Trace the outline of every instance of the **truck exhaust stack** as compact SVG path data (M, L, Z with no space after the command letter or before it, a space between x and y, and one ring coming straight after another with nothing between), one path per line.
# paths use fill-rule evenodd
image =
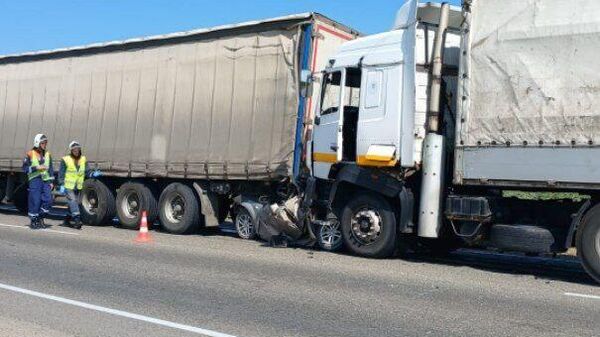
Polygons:
M444 137L439 134L440 114L439 110L442 75L444 36L448 26L449 8L449 4L445 3L441 5L439 25L435 38L432 59L432 77L429 92L429 107L427 117L427 129L428 133L425 138L423 148L422 186L421 190L418 233L419 237L434 238L438 238L441 226L441 204L444 175Z

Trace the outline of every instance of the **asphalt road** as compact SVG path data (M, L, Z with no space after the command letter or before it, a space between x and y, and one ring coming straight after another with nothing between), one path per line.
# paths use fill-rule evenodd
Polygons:
M0 336L199 336L361 336L600 336L600 288L589 279L574 259L547 259L461 252L444 259L425 259L414 256L407 259L373 260L304 249L266 247L259 242L245 241L213 230L201 235L177 236L151 231L154 241L150 244L134 244L135 232L111 227L86 227L81 231L59 227L59 220L48 221L55 226L48 230L33 231L26 228L27 218L12 213L0 212Z

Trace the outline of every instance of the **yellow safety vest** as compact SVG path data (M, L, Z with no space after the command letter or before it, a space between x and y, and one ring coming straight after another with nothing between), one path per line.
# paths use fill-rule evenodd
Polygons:
M52 181L53 177L48 170L43 171L39 171L35 171L28 174L28 180L30 181L35 178L36 178L40 175L43 181ZM33 168L40 165L40 157L38 152L34 150L30 150L28 154L31 161L31 167ZM49 167L51 160L51 156L49 151L46 151L44 157L44 165Z
M79 190L83 189L83 184L85 177L86 157L82 155L79 159L79 167L78 169L74 159L69 155L62 158L66 165L66 170L64 180L64 185L66 189L73 190L75 189L75 187Z

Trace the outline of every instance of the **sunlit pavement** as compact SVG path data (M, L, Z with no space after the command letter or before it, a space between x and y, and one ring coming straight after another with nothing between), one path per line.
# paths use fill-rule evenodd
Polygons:
M153 244L134 244L136 232L112 227L85 227L80 231L59 226L62 209L56 209L49 229L33 231L27 228L28 219L3 206L0 215L0 329L4 336L271 336L600 336L600 288L588 278L574 258L548 259L463 251L440 260L414 256L403 259L372 260L299 248L275 249L255 241L240 240L233 235L210 229L196 235L176 236L152 230Z

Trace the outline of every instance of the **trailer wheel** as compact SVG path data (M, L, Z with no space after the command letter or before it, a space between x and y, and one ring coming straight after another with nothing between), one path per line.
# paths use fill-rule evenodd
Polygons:
M21 214L27 214L28 212L28 188L27 183L20 185L17 189L16 188L12 197L12 202L13 204Z
M397 230L396 218L391 206L386 199L378 195L369 193L357 195L345 206L342 215L342 237L347 248L353 253L360 256L379 258L383 258L388 257L394 254L397 240L396 236Z
M241 206L237 208L235 216L235 226L238 236L243 239L248 240L254 239L256 236L256 226L252 216L248 210L245 207Z
M600 203L591 209L584 217L582 222L577 232L576 241L577 253L585 270L589 273L588 274L598 282L600 282Z
M82 221L86 224L98 226L101 225L110 224L115 216L116 212L115 197L113 191L105 184L99 180L95 179L89 179L84 182L82 190L80 194L81 213Z
M159 202L159 215L162 228L169 233L178 234L187 234L197 231L200 225L200 218L199 203L193 190L189 187L180 183L172 183L165 188L161 194Z
M149 188L142 183L130 182L125 182L119 189L116 197L117 215L121 225L127 229L138 229L141 219L142 211L147 211L147 223L151 224L156 220L158 213L158 203L155 196Z
M317 226L317 242L320 248L327 251L331 251L331 252L340 250L343 245L342 232L341 226L338 218L334 214L329 214L326 220L323 224Z

